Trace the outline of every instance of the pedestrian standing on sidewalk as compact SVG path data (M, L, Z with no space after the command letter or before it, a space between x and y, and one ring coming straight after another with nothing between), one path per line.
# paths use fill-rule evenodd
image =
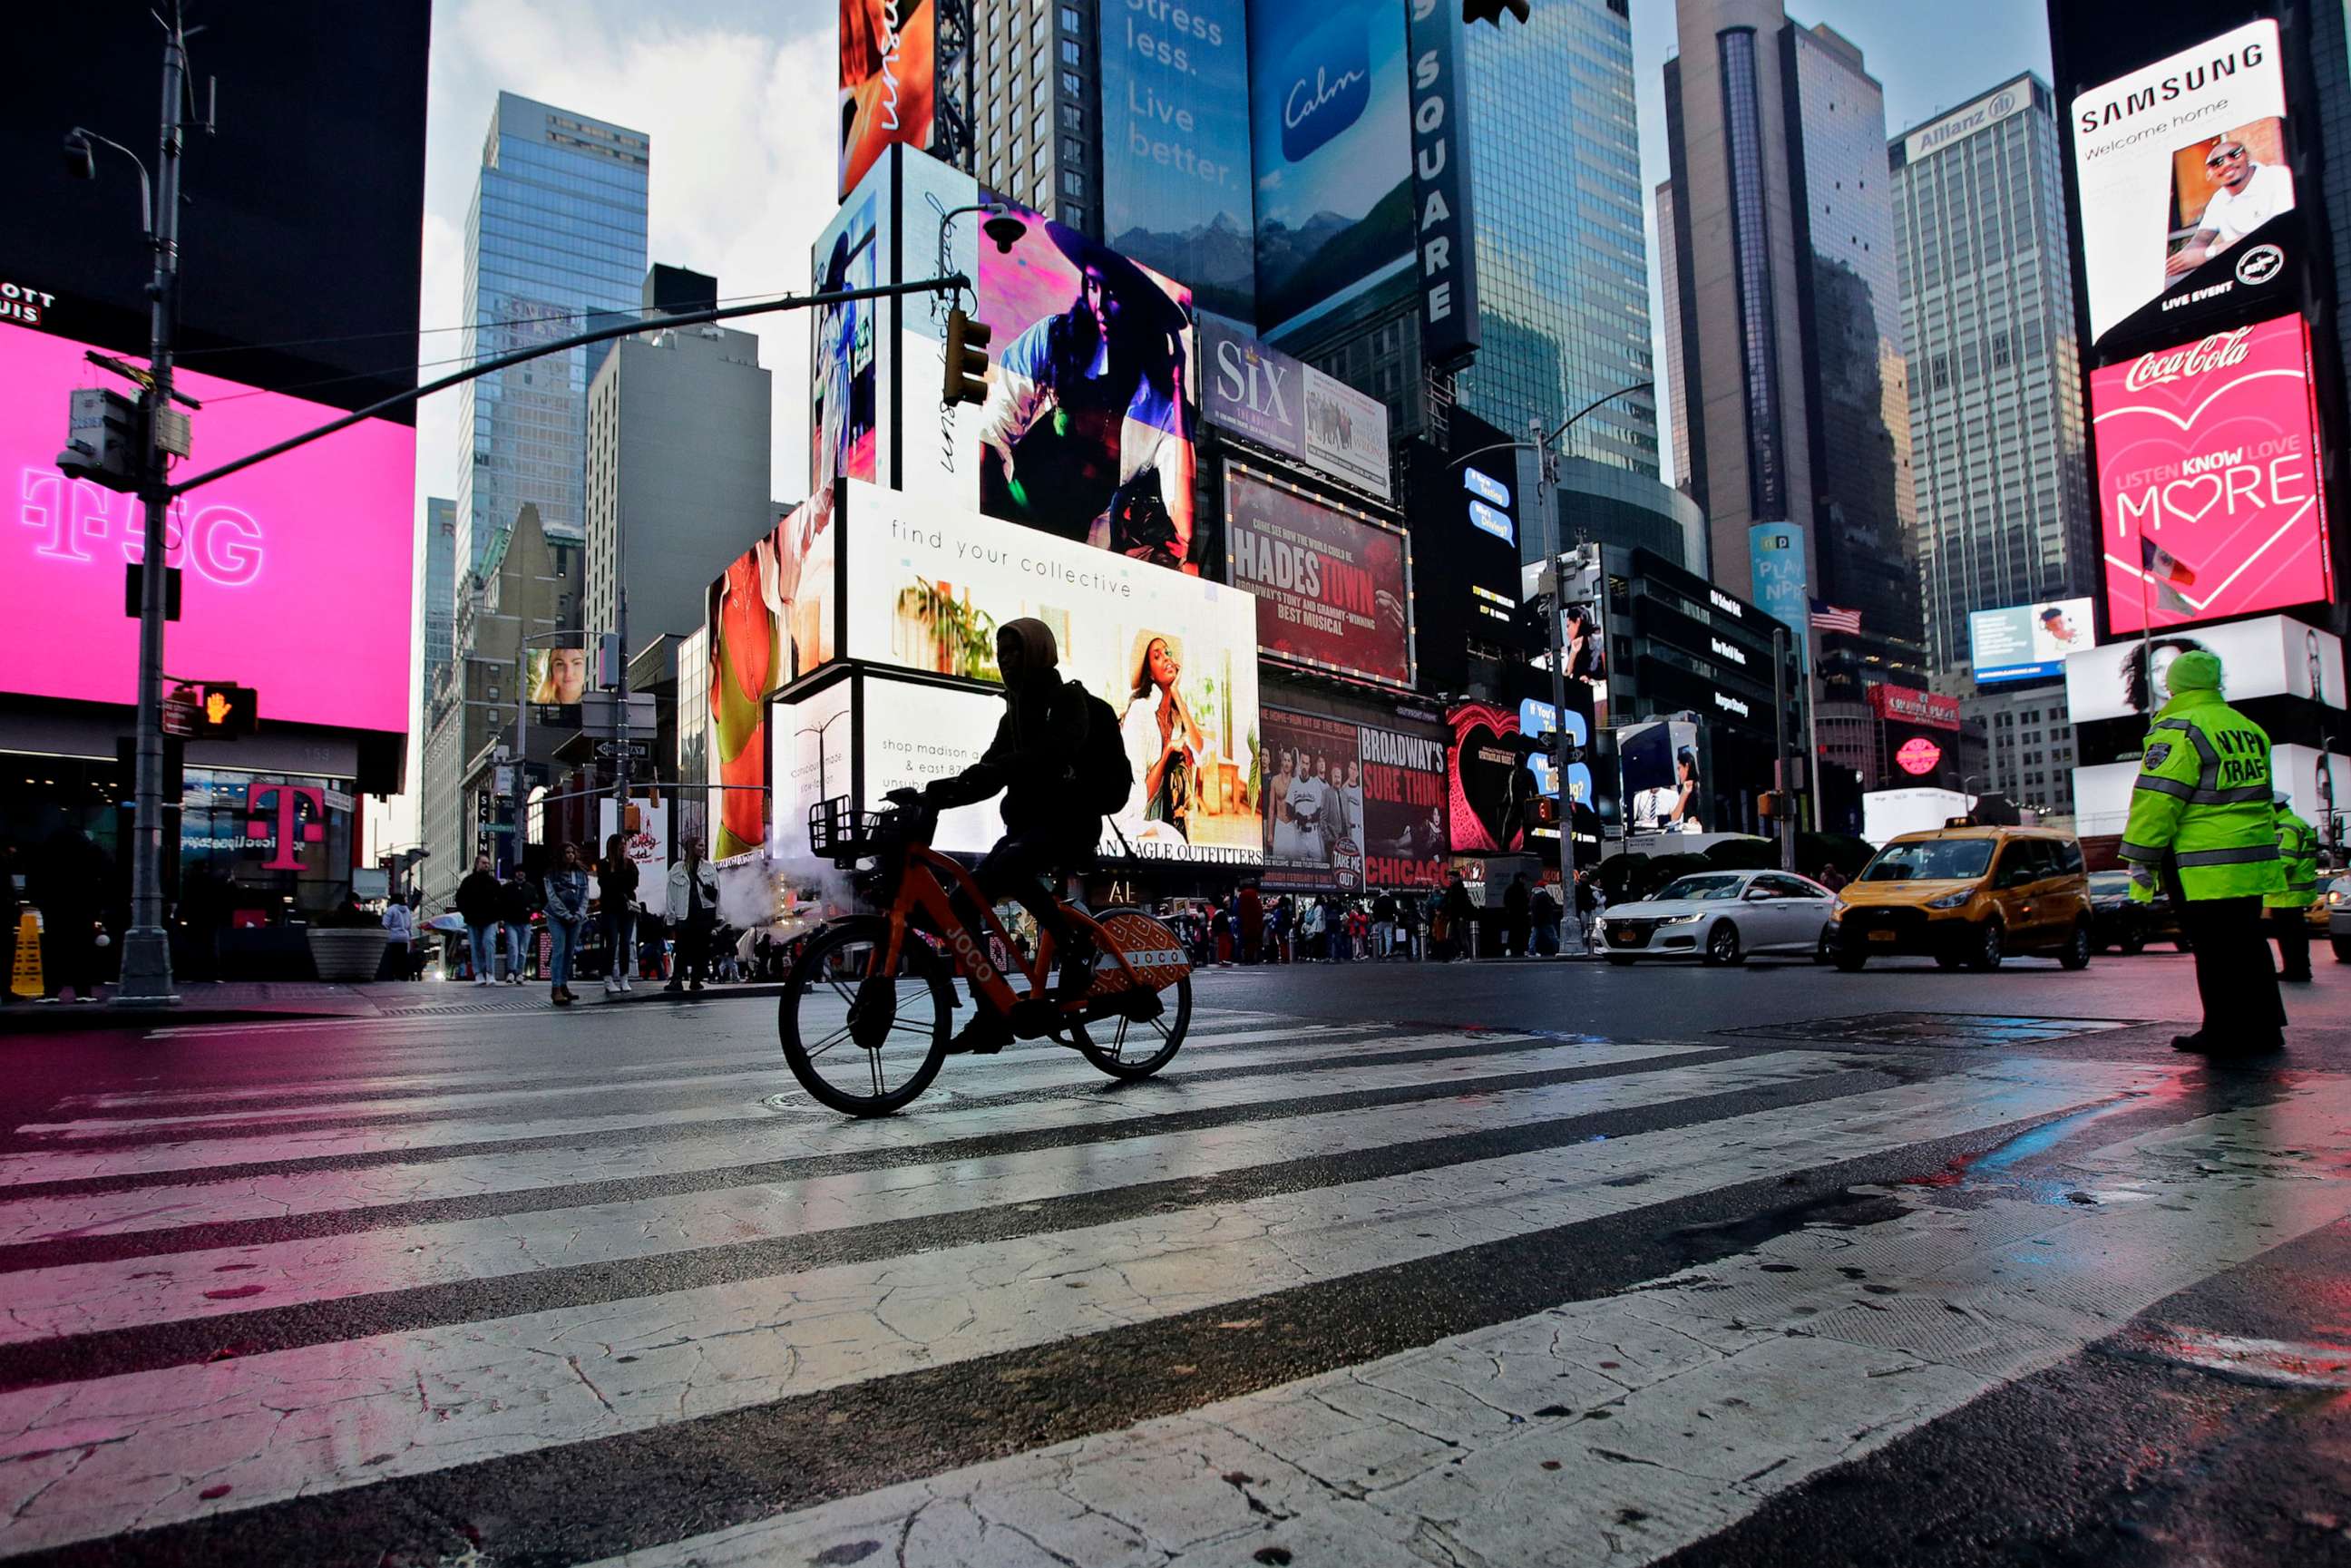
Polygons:
M1531 895L1523 872L1514 874L1504 894L1504 952L1507 956L1522 957L1528 956Z
M1529 913L1534 934L1534 950L1537 956L1545 957L1557 956L1561 948L1562 908L1547 880L1535 889L1529 901Z
M578 999L569 985L574 956L588 918L588 878L585 862L578 843L566 843L562 848L560 863L544 878L546 916L550 936L549 974L551 1002L557 1006L568 1005Z
M403 900L395 895L387 904L381 919L387 935L386 951L392 979L404 981L414 977L411 952L414 936L413 914Z
M1587 953L1595 947L1595 928L1601 902L1595 876L1591 871L1577 873L1573 894L1574 906L1581 945Z
M1255 883L1244 883L1236 895L1236 903L1238 913L1242 964L1252 966L1259 962L1262 955L1264 919L1263 903Z
M639 868L626 852L626 835L617 832L609 836L604 855L598 869L601 921L607 956L606 995L628 994L634 958L635 917L640 879Z
M1373 956L1384 960L1394 953L1396 914L1396 901L1390 892L1380 890L1375 893L1372 906L1372 927Z
M506 935L508 965L503 983L514 986L522 985L527 959L531 918L536 902L532 886L518 860L508 881L498 888L497 916Z
M1458 872L1451 876L1444 896L1442 911L1446 925L1449 950L1447 956L1453 960L1466 959L1470 956L1469 947L1476 914L1476 907L1468 893L1465 880Z
M1418 941L1422 910L1420 898L1407 888L1397 895L1398 915L1397 935L1402 956L1408 961L1421 956Z
M701 840L690 837L684 842L684 856L670 869L668 883L668 909L676 945L670 980L664 990L674 995L688 988L698 993L705 988L710 933L716 922L718 891L715 866L704 858Z
M499 920L500 885L492 870L491 857L486 853L477 855L473 872L461 883L455 896L456 907L467 928L469 962L476 987L495 984L495 949Z

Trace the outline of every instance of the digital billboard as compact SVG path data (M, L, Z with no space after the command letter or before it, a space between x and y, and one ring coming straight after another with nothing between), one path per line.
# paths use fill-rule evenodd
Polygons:
M1447 852L1447 743L1443 732L1368 725L1358 726L1356 749L1363 767L1361 837L1365 883L1370 888L1435 887L1443 883Z
M837 103L839 168L838 195L846 198L893 142L920 148L928 144L935 109L935 7L926 0L841 0L839 17L840 68Z
M2090 598L2070 598L1970 612L1970 660L1977 683L1989 684L2062 674L2068 655L2095 646L2094 602Z
M1453 733L1448 749L1448 818L1452 850L1467 853L1512 852L1526 850L1541 791L1530 758L1535 743L1523 735L1519 713L1480 702L1458 706L1448 716Z
M1364 887L1364 779L1357 725L1333 717L1265 708L1261 755L1260 826L1264 855L1259 884L1271 890L1359 892Z
M589 685L588 653L585 648L531 648L526 653L525 685L528 703L543 706L578 706L583 702Z
M1411 637L1407 611L1412 588L1406 537L1399 530L1228 462L1224 485L1228 574L1233 584L1255 595L1259 653L1299 666L1405 688L1414 685Z
M2069 656L2065 662L2067 706L2074 724L2152 714L2171 696L2167 679L2171 663L2182 653L2199 650L2214 653L2222 663L2224 694L2233 701L2277 695L2313 698L2334 709L2346 706L2343 644L2335 634L2282 616L2270 616L2180 632L2114 643Z
M262 719L404 734L408 725L415 430L406 423L373 419L196 491L172 506L170 565L183 569L183 617L167 629L167 669L179 679L252 685ZM136 702L140 622L124 614L125 566L141 559L144 510L135 497L68 478L56 468L70 391L102 379L83 357L91 345L26 328L0 325L0 480L9 518L0 534L0 620L12 640L0 689L41 697L124 705ZM332 420L342 410L183 369L174 384L206 406L192 416L197 465L214 466Z
M1384 403L1221 322L1203 315L1198 333L1204 360L1201 400L1203 418L1386 500L1392 497L1388 414Z
M1113 248L1192 286L1199 308L1246 322L1256 315L1246 10L1240 0L1189 0L1178 6L1135 4L1102 7L1099 15L1102 125L1101 230Z
M2332 599L2333 582L2318 464L2306 326L2297 315L2220 332L2095 371L2090 377L2109 631L2115 636Z
M1785 522L1753 525L1749 529L1750 588L1753 603L1788 628L1802 669L1809 667L1810 592L1804 534L1802 527Z
M1116 712L1137 784L1126 809L1113 819L1138 856L1254 865L1262 856L1253 773L1259 737L1255 601L1243 591L975 513L946 511L857 481L845 481L838 526L847 552L843 652L852 659L963 679L995 682L994 630L1016 617L1035 617L1054 630L1063 675L1084 682Z
M1406 75L1406 7L1396 0L1327 0L1324 4L1253 6L1249 17L1250 122L1254 172L1258 327L1276 342L1346 308L1351 315L1402 298L1412 286L1415 239L1412 127Z
M1681 832L1695 833L1706 831L1701 817L1707 798L1701 773L1698 726L1691 721L1655 721L1621 727L1614 732L1628 833Z
M705 619L710 662L708 693L712 761L721 790L711 855L721 859L758 847L764 834L763 804L756 788L768 783L765 726L768 695L834 658L836 635L834 491L827 486L785 516L772 531L734 561L706 592Z
M2148 335L2183 337L2213 321L2286 308L2294 298L2303 241L2287 138L2285 86L2278 24L2255 20L2080 93L2069 104L2091 340L2096 348L2120 347Z
M811 494L835 476L879 482L880 330L883 301L871 298L817 308L812 313L810 457L807 488ZM886 177L868 177L846 203L815 245L811 269L818 292L831 293L876 286L888 241L884 217L889 206Z

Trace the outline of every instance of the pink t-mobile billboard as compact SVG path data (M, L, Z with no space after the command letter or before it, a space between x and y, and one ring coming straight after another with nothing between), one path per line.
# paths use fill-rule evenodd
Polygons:
M193 493L173 507L171 564L183 568L183 619L166 627L165 672L177 679L242 682L257 689L263 719L395 732L408 727L415 432L390 421L373 420ZM86 362L81 342L0 325L0 491L9 520L0 535L0 622L10 633L0 664L0 690L37 696L131 705L135 699L139 625L123 613L125 565L140 559L143 512L136 497L65 477L54 464L65 443L68 392L78 385L127 385ZM205 406L193 417L194 455L178 465L183 475L214 466L338 416L335 408L183 371L177 385Z
M2190 623L2332 600L2332 572L2315 442L2306 328L2299 315L2227 330L2096 371L2091 383L2109 626L2115 634Z

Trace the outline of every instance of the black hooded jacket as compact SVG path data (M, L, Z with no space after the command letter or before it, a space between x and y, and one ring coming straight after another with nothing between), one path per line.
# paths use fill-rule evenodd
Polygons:
M1058 651L1049 627L1026 618L1007 623L1007 629L1023 639L1028 672L1018 686L1006 688L1007 710L981 758L957 775L931 784L928 794L941 807L975 803L1001 791L1000 815L1008 832L1018 834L1045 828L1062 837L1073 857L1092 854L1101 832L1101 816L1081 801L1077 769L1093 723L1092 697L1081 683L1061 679L1057 671Z

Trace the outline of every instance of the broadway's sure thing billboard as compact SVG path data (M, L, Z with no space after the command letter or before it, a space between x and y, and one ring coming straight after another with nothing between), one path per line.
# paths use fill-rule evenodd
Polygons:
M2095 646L2094 601L2086 597L2037 601L2028 604L1970 613L1970 653L1974 677L1980 685L2062 674L2067 655Z
M1113 248L1192 286L1200 308L1247 322L1255 318L1255 269L1249 131L1246 9L1240 0L1189 0L1180 6L1129 0L1100 8L1102 233Z
M927 0L841 0L839 17L840 65L837 107L839 158L838 194L846 198L893 142L921 149L929 141L935 109L935 7Z
M2327 600L2333 597L2326 522L2315 455L2315 426L2306 328L2299 316L2288 316L2141 356L2093 372L2091 382L2108 623L2116 635Z
M1255 865L1262 856L1255 777L1259 736L1255 602L1246 592L969 512L946 511L853 480L838 491L841 547L847 551L841 645L852 659L977 682L996 682L995 632L1008 620L1032 616L1051 627L1060 647L1061 672L1091 687L1115 712L1137 784L1125 810L1113 819L1139 856ZM1003 709L982 695L969 722L982 747Z
M2269 616L2172 634L2111 643L2069 657L2064 664L2069 716L2074 724L2151 714L2171 696L2167 677L2171 664L2181 653L2203 649L2222 661L2228 697L2236 701L2280 695L2314 698L2333 708L2346 707L2343 643L2334 634L2283 617Z
M1229 580L1256 596L1259 647L1262 654L1293 665L1407 689L1414 684L1408 610L1411 590L1408 542L1401 531L1230 462L1224 476Z
M1324 3L1251 6L1249 35L1250 120L1254 170L1259 327L1277 342L1337 314L1364 314L1403 298L1412 286L1415 239L1412 127L1406 72L1406 6L1399 0L1328 0Z
M1204 419L1387 500L1392 497L1388 417L1384 404L1224 323L1203 316L1198 333L1203 357L1201 402Z
M2082 92L2068 106L2078 194L2087 311L2094 350L2135 347L2151 338L2188 336L2213 323L2287 308L2295 298L2304 241L2290 152L2280 31L2274 20L2256 20Z

